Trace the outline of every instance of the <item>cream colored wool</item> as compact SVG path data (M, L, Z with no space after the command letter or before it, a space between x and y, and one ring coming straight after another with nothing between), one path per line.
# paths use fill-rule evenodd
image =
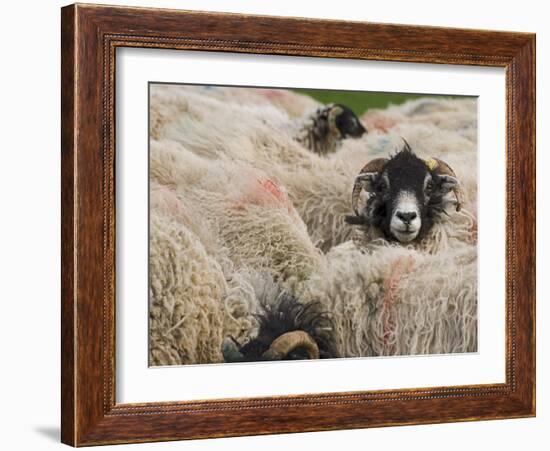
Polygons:
M184 115L168 124L164 133L172 141L153 142L152 149L163 147L174 149L176 142L194 154L215 160L220 165L228 160L245 162L265 172L267 176L275 180L286 188L294 206L306 224L314 242L324 251L337 244L351 237L352 229L344 223L344 215L351 213L349 200L351 191L349 183L355 176L354 165L346 161L333 161L314 154L294 141L291 135L281 125L277 128L266 123L264 116L248 116L250 111L243 111L236 107L233 114L239 117L248 117L246 121L228 126L227 107L220 103L214 111L210 111L212 100L208 99L209 121L197 121L193 115ZM176 152L170 151L170 157L159 156L167 160L151 166L155 177L162 172L174 172L173 159ZM276 113L272 123L281 123L280 116ZM164 179L182 176L164 174ZM181 161L181 167L185 166L187 162Z
M174 188L166 185L162 185L153 180L150 184L150 192L149 196L150 202L150 210L169 217L173 220L189 229L190 232L196 235L198 240L202 244L209 255L217 257L219 260L221 251L219 247L217 238L209 227L205 227L204 221L197 220L200 216L200 211L197 211L195 207L189 203L184 204L181 199L177 194Z
M248 199L228 201L220 195L213 196L213 193L202 192L195 194L196 202L205 204L213 198L215 202L215 208L210 210L206 208L203 213L206 221L216 227L220 239L228 250L231 258L237 267L244 267L268 272L277 279L285 280L290 279L303 280L311 276L322 263L324 258L319 250L314 247L308 235L305 226L298 216L290 212L285 208L274 208L269 206L256 204Z
M371 247L368 252L361 251L351 243L346 243L333 249L327 256L328 264L325 270L313 275L301 296L303 301L320 300L333 318L338 351L344 357L453 353L458 352L475 352L477 348L477 270L476 247L468 246L448 252L431 255L401 246L380 245Z
M256 122L260 124L275 124L280 128L287 124L289 116L285 110L279 108L268 102L255 102L233 103L208 95L208 92L201 92L199 88L191 86L152 85L150 92L150 124L151 138L155 139L178 137L178 133L185 132L194 125L203 126L210 125L215 128L218 124L223 131L231 133L247 130L248 121ZM214 142L203 141L200 131L193 136L186 136L195 143L194 150L198 151L202 144L208 154L211 150L217 150L215 140L218 136L214 133ZM220 124L216 119L223 119Z
M171 186L181 210L192 212L181 216L184 223L199 235L206 230L211 231L210 237L204 241L206 248L216 247L223 250L235 265L269 272L276 278L301 280L308 277L322 261L323 256L312 244L305 225L294 208L284 188L261 171L253 168L244 162L227 161L222 166L202 157L191 154L176 143L161 148L157 142L151 146L151 177L157 185ZM190 223L190 217L195 218L195 225ZM218 249L218 256L223 252Z
M236 270L225 248L218 246L218 239L195 212L191 212L189 204L184 205L173 190L152 181L150 195L150 290L149 321L150 337L149 359L151 366L199 363L222 362L221 342L225 336L246 337L254 323L250 313L254 308L255 300L254 293L247 280Z
M476 214L477 184L475 144L451 131L424 124L409 124L406 113L399 116L401 121L387 135L367 134L361 139L344 141L341 149L329 158L319 156L305 149L293 140L290 131L294 125L288 117L286 121L279 110L268 106L254 107L224 103L214 98L197 95L197 88L175 87L164 86L154 97L159 103L172 92L171 102L189 105L190 113L180 114L168 121L161 134L165 137L160 146L173 146L166 139L176 142L193 154L214 160L220 165L227 161L241 161L263 171L266 175L285 187L294 206L303 220L314 243L325 252L333 246L351 239L355 231L344 222L344 214L352 214L350 203L351 188L355 176L367 161L381 155L387 156L396 151L403 145L401 137L405 137L419 156L425 158L436 157L444 159L454 168L466 191L465 215L475 218ZM440 220L452 228L455 222L465 225L464 216L458 216L449 211L451 217ZM471 113L471 102L459 100L460 108ZM457 108L446 107L454 114ZM410 109L407 103L400 108ZM446 105L451 101L441 101ZM472 240L471 234L466 239Z
M150 269L150 364L154 366L193 363L219 362L221 358L221 343L224 337L231 336L241 340L249 335L254 322L253 315L255 298L246 279L235 268L250 268L267 271L288 285L304 282L320 265L323 258L310 242L304 225L296 229L296 222L286 210L251 204L227 212L228 221L218 222L219 239L227 245L219 250L204 226L196 235L184 225L190 221L187 212L182 210L181 201L173 198L175 194L153 185L151 206L157 211L151 214Z
M411 101L399 106L391 106L383 110L369 110L362 118L373 132L380 131L385 133L397 124L407 123L412 124L434 126L441 130L448 130L469 140L473 143L477 142L477 102L474 98L454 99L446 99L426 97Z
M244 105L274 106L283 111L293 118L297 118L303 115L307 111L313 110L321 104L309 96L284 89L272 88L253 88L253 89L238 87L208 86L199 86L187 85L184 89L198 94L204 97L209 97L225 103ZM155 93L158 88L168 87L165 85L153 85L152 89Z
M369 117L392 124L383 133L379 128L357 140L345 140L338 152L326 158L312 153L292 139L293 117L280 103L270 101L268 92L261 95L229 88L208 89L165 85L151 88L151 143L150 147L151 209L151 363L157 365L221 361L221 340L233 335L241 344L253 335L258 294L253 281L254 274L265 272L305 301L320 299L333 316L337 327L338 346L344 356L416 354L475 351L477 338L476 311L477 176L475 112L472 101L413 101ZM356 174L368 160L398 151L404 136L421 158L440 157L453 167L467 194L464 209L457 214L452 205L426 238L413 248L386 244L375 230L364 230L344 224L344 216L351 213L351 190ZM294 92L281 97L292 99ZM459 121L465 126L455 131Z
M172 365L176 364L218 362L223 360L220 350L224 332L224 310L222 306L222 298L226 289L226 283L221 269L214 259L208 256L198 238L175 221L152 212L150 219L150 294L149 317L150 338L149 359L150 365Z

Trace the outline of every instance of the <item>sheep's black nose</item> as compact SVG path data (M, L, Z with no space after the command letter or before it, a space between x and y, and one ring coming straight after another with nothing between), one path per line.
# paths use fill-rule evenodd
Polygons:
M396 215L403 223L408 224L417 217L417 213L413 211L414 212L397 212Z

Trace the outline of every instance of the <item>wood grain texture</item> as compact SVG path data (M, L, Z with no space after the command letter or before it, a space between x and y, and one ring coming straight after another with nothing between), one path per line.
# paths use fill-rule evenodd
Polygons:
M62 119L61 142L61 244L62 267L61 294L62 307L61 312L61 375L62 397L61 401L62 423L61 438L64 443L75 443L75 409L76 405L74 369L75 359L75 330L73 322L76 316L74 305L75 298L74 291L74 275L76 261L74 257L75 231L74 201L75 197L74 180L75 176L74 163L76 146L74 141L75 117L75 64L74 53L75 45L74 12L73 8L62 9L61 50L62 93L61 102Z
M535 405L535 38L532 34L288 18L87 5L74 5L62 8L62 379L62 441L73 446L369 427L534 416ZM117 47L142 47L235 52L505 67L506 71L507 120L506 349L506 384L396 390L205 401L117 405L115 398L115 141L114 86Z

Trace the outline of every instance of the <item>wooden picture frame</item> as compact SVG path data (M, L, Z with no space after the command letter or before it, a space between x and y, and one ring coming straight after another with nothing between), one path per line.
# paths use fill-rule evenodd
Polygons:
M429 27L211 13L77 4L62 8L62 322L61 369L62 398L61 441L74 446L157 441L463 421L527 417L535 416L535 34ZM506 286L506 382L501 384L409 389L254 398L164 402L140 404L117 404L115 397L115 158L115 50L119 47L135 47L304 56L501 67L506 68L506 195Z

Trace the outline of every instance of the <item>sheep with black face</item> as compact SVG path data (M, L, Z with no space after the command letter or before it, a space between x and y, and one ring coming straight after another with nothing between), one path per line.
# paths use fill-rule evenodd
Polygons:
M320 155L325 155L336 152L344 139L351 138L359 138L368 131L367 130L352 110L346 106L341 104L328 104L320 107L314 111L305 115L300 121L300 125L295 135L295 139L307 148Z
M270 283L270 288L260 295L259 311L255 316L259 326L256 336L243 346L231 337L227 337L222 344L222 353L226 362L289 360L336 358L338 354L335 345L334 329L329 315L323 308L322 304L317 301L302 303L293 295L274 283Z
M454 203L457 212L461 209L463 194L459 182L451 167L441 160L435 158L424 160L416 156L406 141L403 148L391 158L378 158L365 165L356 178L352 193L352 207L356 215L346 217L346 221L350 224L370 226L379 229L387 240L408 243L424 238L435 221L442 215L448 214L445 207L451 202L446 195L452 191L457 199ZM364 207L359 208L359 199L362 189L369 193Z

